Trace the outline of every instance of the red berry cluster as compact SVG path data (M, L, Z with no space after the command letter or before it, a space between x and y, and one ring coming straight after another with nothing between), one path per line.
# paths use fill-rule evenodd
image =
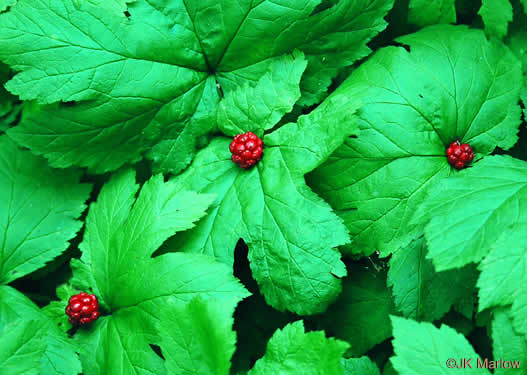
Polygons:
M232 154L231 160L242 168L247 169L255 165L262 158L263 148L263 141L250 131L243 134L236 135L230 145L230 151Z
M92 322L98 319L100 315L98 310L99 306L97 298L95 295L82 292L74 296L70 297L68 305L66 308L66 313L69 317L69 322L73 325L84 325Z
M462 144L458 141L453 141L450 145L446 151L446 156L447 154L449 164L453 166L457 169L462 169L466 167L474 158L474 154L473 150L471 146L465 143Z

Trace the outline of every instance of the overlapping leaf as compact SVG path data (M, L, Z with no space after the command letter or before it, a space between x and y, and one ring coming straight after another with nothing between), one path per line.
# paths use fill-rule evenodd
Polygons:
M376 364L371 361L368 357L365 356L360 358L350 358L342 361L344 368L344 375L353 375L357 374L366 375L380 375L379 369Z
M456 23L456 13L455 0L441 0L432 2L425 0L410 0L409 5L408 22L420 26L427 26L436 24L451 23Z
M9 124L6 117L11 111L13 109L13 105L14 97L7 92L4 88L3 85L8 81L10 72L9 73L9 68L5 65L0 63L0 132L4 131L8 128Z
M10 132L10 136L36 153L45 155L53 166L64 167L75 165L87 166L98 172L114 170L125 163L139 160L148 149L155 148L149 155L158 170L178 172L188 165L203 136L217 129L216 112L222 94L259 80L279 56L301 49L310 63L302 80L302 104L313 104L323 98L331 81L341 70L371 52L365 44L387 25L383 19L394 0L340 0L320 9L321 0L242 1L210 0L198 2L149 0L137 0L129 3L125 15L124 1L115 2L64 0L19 0L11 9L0 16L0 59L19 72L8 84L9 90L26 100L35 99L41 104L27 108L20 126ZM65 106L60 102L76 102Z
M253 368L247 375L257 375L278 374L291 375L301 373L308 375L329 374L343 374L343 370L341 362L342 355L349 345L344 342L336 340L332 338L326 339L324 332L304 332L304 325L302 321L298 321L288 325L281 330L277 330L268 343L266 353L262 358L258 360Z
M166 359L167 375L194 374L229 375L230 360L235 348L235 334L232 330L232 306L223 306L210 298L207 302L201 299L194 299L181 308L168 308L161 313L159 326L164 335L161 344L162 351ZM299 321L288 325L281 330L277 330L269 341L265 354L247 374L278 374L291 375L300 373L305 374L343 374L341 358L348 345L335 339L327 339L323 332L304 332L303 322Z
M91 185L79 183L80 171L68 170L55 170L47 166L45 160L20 149L6 136L0 136L0 216L0 284L6 284L40 268L67 249L69 240L76 235L82 224L78 219L85 207L85 202L91 189Z
M521 230L527 221L524 213L525 195L527 191L527 163L507 156L492 156L485 158L472 167L442 181L429 191L429 197L416 214L414 220L425 222L430 219L425 231L429 252L428 256L433 262L438 271L460 267L472 262L478 262L488 254L498 239L503 235L512 247L521 246ZM460 212L464 215L448 215L453 212Z
M482 6L478 13L482 18L485 25L485 31L490 35L501 39L508 33L508 25L513 19L513 8L510 0L482 0Z
M226 266L204 255L176 253L151 258L152 254L165 240L176 232L190 228L203 216L213 197L186 191L179 191L173 182L164 182L163 176L157 175L145 183L136 199L138 188L135 182L135 172L124 170L115 174L103 188L96 203L92 203L86 222L86 233L80 246L82 253L80 261L72 261L74 272L73 284L84 291L90 289L98 295L104 316L95 322L90 329L79 331L75 336L81 348L81 358L84 374L89 375L95 374L164 373L164 363L148 345L159 342L156 326L161 310L172 303L179 307L198 295L205 299L213 297L226 306L233 305L249 294L232 275L232 271Z
M430 197L416 215L415 221L431 219L425 230L427 242L429 246L429 256L438 270L452 269L473 262L482 262L479 266L481 273L477 284L479 288L479 307L480 311L488 307L512 305L512 315L516 329L520 332L527 333L527 321L525 312L527 308L527 295L520 286L523 279L526 260L527 239L524 234L527 229L527 221L525 204L527 189L527 163L507 156L493 156L484 158L473 167L456 176L444 180L430 191ZM456 215L443 216L453 212L463 212L463 218Z
M516 56L521 62L523 67L524 81L524 87L521 95L524 106L524 115L527 119L527 31L524 30L523 26L527 19L527 14L522 20L518 21L519 23L515 30L513 31L508 39L508 44L511 49ZM525 8L527 12L527 3Z
M348 352L354 356L362 355L375 346L391 336L391 328L389 316L394 310L391 294L386 284L386 275L384 271L377 271L354 266L349 269L349 275L344 279L342 293L334 304L330 307L326 313L318 318L321 328L340 339L347 341L351 346Z
M407 246L395 252L390 259L388 275L388 285L393 288L394 301L398 310L402 312L404 317L420 320L434 321L440 318L449 311L452 305L460 301L465 297L472 295L477 274L475 268L468 266L462 269L442 272L436 272L431 260L425 258L427 251L424 239L420 239L414 241Z
M505 309L495 309L494 316L491 326L494 358L498 360L502 359L507 360L516 361L521 364L519 369L511 367L507 369L502 367L496 369L494 373L498 375L519 374L523 375L527 372L521 365L523 363L527 360L527 341L525 340L525 336L520 336L514 331L512 322L508 315L508 311Z
M399 38L399 42L409 46L410 52L400 47L388 47L380 50L357 69L337 91L341 94L363 87L363 94L359 97L366 103L359 114L360 134L358 138L348 140L325 164L310 175L309 182L338 212L345 221L352 235L352 242L347 248L350 252L370 254L377 248L384 256L400 248L422 232L422 222L408 223L414 212L425 198L427 189L454 172L448 164L445 155L448 144L456 139L471 144L478 156L488 154L497 146L508 149L517 141L516 131L520 123L519 93L522 85L520 64L506 46L496 41L488 41L482 31L469 29L464 26L439 25L430 27L413 34Z
M525 17L521 10L522 6L525 14L527 14L527 0L521 0L517 1L511 0L482 0L482 5L478 12L478 13L482 18L485 28L486 34L490 37L495 37L502 40L509 33L509 23L513 21L521 26L524 25Z
M511 312L515 329L524 335L527 335L527 294L521 286L526 280L524 269L527 265L527 236L525 232L527 228L527 223L524 222L516 226L512 226L506 229L500 226L504 233L496 243L491 247L490 252L480 264L481 275L478 281L480 305L479 306L480 310L493 306L503 306L512 305Z
M5 286L0 286L0 327L1 335L0 346L4 345L0 351L4 357L0 361L2 370L7 374L38 374L61 375L76 375L81 372L81 366L79 358L76 353L77 349L73 342L32 302L25 296L11 287ZM9 346L14 350L9 350Z
M395 354L391 359L393 366L399 374L412 375L421 375L425 373L447 374L453 371L464 374L490 374L486 369L477 367L477 362L480 358L465 337L446 325L436 328L432 323L420 323L398 317L392 317L392 322L394 329L394 338L393 343ZM473 359L470 363L472 367L464 367L463 359ZM459 365L459 368L448 367Z
M175 306L170 304L161 311L159 325L159 331L163 333L161 345L166 361L167 373L177 375L230 375L231 358L235 350L236 335L232 328L234 322L232 317L234 305L221 304L213 300L206 301L198 297L183 306Z
M11 375L38 375L40 359L44 356L46 345L42 335L43 328L38 322L27 320L20 320L12 323L0 326L0 337L2 337L0 344L0 363L2 370Z
M244 170L232 163L228 138L217 138L205 149L198 154L193 164L175 180L181 188L201 192L218 194L208 216L194 229L173 239L165 248L209 254L228 264L233 264L233 252L238 239L243 238L249 247L249 258L253 275L258 282L267 302L279 310L288 310L302 314L322 312L336 297L340 291L340 278L346 274L345 268L335 247L345 244L348 240L348 234L340 219L334 214L329 206L305 185L304 174L312 170L326 159L355 129L353 114L359 105L357 101L344 95L333 95L312 113L299 119L298 123L290 123L263 137L265 147L262 161L254 169ZM234 136L237 127L242 129L251 111L230 113L236 117L231 122L239 125L228 127ZM275 117L269 116L255 131L261 131L274 125ZM273 96L283 95L277 92L270 94L271 113L283 104L278 100L273 100Z

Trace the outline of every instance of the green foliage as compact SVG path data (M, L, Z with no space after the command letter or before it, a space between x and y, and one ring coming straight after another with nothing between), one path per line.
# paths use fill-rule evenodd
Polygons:
M446 325L437 328L430 323L421 323L397 317L391 317L394 329L394 338L393 342L395 355L391 360L393 367L401 374L416 375L429 372L438 373L447 373L451 371L466 374L490 374L486 369L476 367L478 356L468 341L460 334ZM473 368L463 368L462 359L469 359L472 358ZM460 368L451 369L447 364L448 359L455 360L449 364L458 364Z
M343 374L343 370L341 362L341 358L348 345L344 342L333 339L326 339L323 332L311 332L305 333L303 323L299 321L288 325L281 330L277 330L269 342L267 347L266 354L260 359L256 363L254 367L248 374L253 375L279 374L290 375L301 373L308 375L337 374Z
M331 81L340 70L371 52L364 44L387 25L382 19L393 3L386 0L345 0L324 11L312 14L319 1L290 0L281 5L266 0L257 4L247 0L235 4L229 1L186 2L182 1L135 1L128 4L129 20L112 1L97 3L73 0L57 2L53 0L21 0L0 18L0 58L20 72L7 85L9 90L26 100L35 100L44 105L31 107L25 114L20 126L9 134L35 152L46 156L54 167L87 166L98 172L113 170L128 162L135 162L152 149L150 156L161 171L178 173L187 165L200 137L217 129L216 114L222 90L226 93L258 81L281 55L299 49L305 52L309 66L302 82L305 105L321 101ZM72 106L62 106L60 102L78 102ZM84 143L87 147L77 148L78 143ZM176 151L183 145L186 152ZM55 65L57 60L68 63Z
M348 342L351 346L348 353L354 356L362 355L380 343L391 336L391 326L388 314L395 312L390 292L386 284L386 276L383 272L357 266L349 268L349 276L343 281L343 290L339 298L319 320L320 326L337 337Z
M85 203L91 188L89 184L79 184L80 172L71 170L56 170L49 168L44 160L18 148L6 135L0 137L0 190L2 197L0 201L0 284L6 284L39 268L66 250L69 239L75 236L82 224L78 219L85 207Z
M409 5L408 21L413 24L420 26L424 26L447 23L456 23L456 17L455 0L447 0L433 1L433 2L425 0L410 0Z
M422 231L422 222L409 223L413 213L426 199L426 191L443 179L453 173L444 155L449 144L457 139L471 144L479 156L487 155L498 146L505 149L510 148L517 140L516 132L521 122L518 96L521 86L521 68L517 60L505 46L495 41L487 41L483 32L460 26L441 25L427 28L397 40L411 47L409 53L401 47L385 47L359 67L336 91L343 95L363 89L364 93L361 99L366 102L359 114L360 137L349 140L321 167L309 178L315 188L337 211L344 220L353 238L346 252L370 254L377 249L386 255L401 248Z
M318 375L527 374L527 369L510 367L527 360L527 107L527 0L0 0L0 375ZM235 136L251 131L263 141L263 157L247 170L232 162L230 144ZM94 293L100 306L89 324L72 317L71 297L81 292ZM446 149L455 141L469 144L476 156L459 170L450 165Z
M468 266L461 269L441 272L436 272L431 261L426 258L427 251L424 239L422 238L413 242L408 246L395 252L390 260L388 275L388 285L392 287L394 299L396 306L405 317L420 320L434 321L440 318L450 309L452 305L460 301L464 296L469 295L471 290L474 286L476 273L473 267Z

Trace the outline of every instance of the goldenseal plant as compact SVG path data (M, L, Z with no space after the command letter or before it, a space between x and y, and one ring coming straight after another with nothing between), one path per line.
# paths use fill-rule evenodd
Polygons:
M456 371L486 374L527 374L527 223L527 2L523 0L442 1L343 0L0 0L0 373L8 375L149 375L423 375Z

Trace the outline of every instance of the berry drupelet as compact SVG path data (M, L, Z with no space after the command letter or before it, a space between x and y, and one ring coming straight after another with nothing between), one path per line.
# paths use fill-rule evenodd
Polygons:
M247 169L255 165L259 161L261 160L263 152L263 141L250 131L243 134L236 135L230 145L230 151L232 154L231 160L242 168Z
M474 158L474 154L473 150L471 146L465 143L462 144L458 141L453 141L449 146L446 151L447 158L450 165L459 170L465 168Z
M75 326L88 324L98 319L100 315L98 310L99 306L97 298L95 295L82 292L71 297L66 308L66 313L69 317L69 322Z

